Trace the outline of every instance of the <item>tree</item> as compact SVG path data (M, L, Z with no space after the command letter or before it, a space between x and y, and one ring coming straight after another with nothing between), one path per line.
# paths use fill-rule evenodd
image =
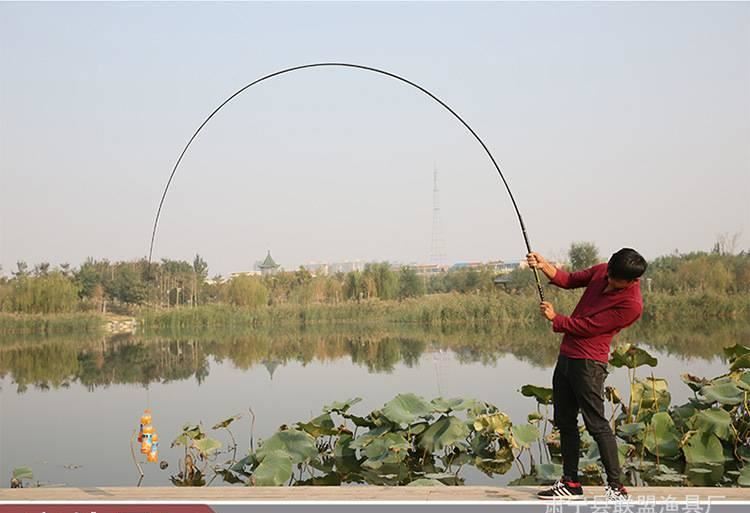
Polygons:
M362 293L362 273L359 271L350 271L346 276L343 287L345 298L350 299L359 300Z
M399 291L398 294L399 299L424 295L425 291L424 282L417 274L415 270L407 267L403 267L400 272L398 278Z
M193 263L193 287L192 301L193 305L197 305L199 302L200 292L205 281L208 275L208 264L200 255L196 253Z
M568 254L571 267L573 271L575 271L588 268L600 262L600 259L597 247L592 242L575 242L571 244Z
M252 308L256 308L268 304L268 291L261 281L251 276L240 275L232 278L227 289L227 298L230 303L237 306Z
M88 258L74 274L74 280L78 285L80 297L84 297L93 298L95 289L97 285L102 286L102 274L97 267L101 267L92 258Z
M78 300L78 292L76 286L59 272L55 271L42 276L14 280L9 300L12 311L31 314L42 313L46 314L72 312L77 308Z
M366 266L365 273L369 270L375 281L376 296L383 300L395 299L399 292L399 283L398 276L392 271L388 262L382 262L375 264L369 264Z
M41 262L43 263L38 264L34 267L33 274L36 276L44 276L48 274L50 267L50 263L46 262Z
M17 271L16 271L12 273L14 277L18 278L22 278L28 275L28 264L24 261L17 261Z
M133 265L127 263L118 266L117 272L111 286L111 294L123 303L134 304L140 304L146 299L147 295L146 287L137 271L135 270Z

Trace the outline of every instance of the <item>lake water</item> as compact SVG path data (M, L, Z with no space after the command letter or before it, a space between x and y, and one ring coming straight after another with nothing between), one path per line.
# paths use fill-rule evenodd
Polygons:
M251 423L248 408L255 412L255 439L269 437L281 425L317 417L324 405L356 396L363 399L353 410L362 416L401 393L412 392L425 397L473 397L495 404L516 422L525 422L526 415L535 409L535 400L521 396L518 389L528 383L549 387L560 337L546 331L482 332L470 331L434 332L390 325L386 326L293 329L258 332L153 336L123 336L101 339L83 337L4 339L0 344L0 478L9 480L14 467L29 466L42 483L84 487L136 485L139 477L131 457L130 440L144 409L150 406L161 441L160 459L170 463L165 471L155 464L145 464L143 486L168 485L182 451L168 446L185 423L203 422L205 429L236 413L243 416L231 426L243 453L247 450ZM722 347L738 343L750 345L750 325L742 323L668 329L641 325L617 341L639 341L660 360L653 373L668 380L674 404L682 403L693 393L678 378L683 373L712 377L727 372ZM515 468L504 475L489 477L472 468L462 472L469 484L502 485L519 476ZM628 373L616 368L607 381L625 393ZM639 368L639 376L647 376L651 368ZM227 443L228 438L219 432L216 437Z

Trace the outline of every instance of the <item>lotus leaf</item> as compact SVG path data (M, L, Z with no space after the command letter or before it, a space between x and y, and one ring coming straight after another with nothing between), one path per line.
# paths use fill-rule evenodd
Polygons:
M406 486L446 486L446 485L435 479L421 478L410 482Z
M626 440L641 440L646 426L643 422L632 423L622 424L617 427L617 434Z
M667 485L678 485L684 483L686 477L684 474L676 473L670 473L666 474L656 474L648 478L648 483Z
M680 452L679 444L680 440L680 436L669 414L665 412L660 412L653 415L651 422L644 436L644 447L652 454L667 458L672 458L678 456Z
M734 360L730 366L730 370L733 371L741 369L750 369L750 353L741 356Z
M491 477L495 474L499 474L501 475L507 473L512 467L512 461L504 460L486 459L477 457L474 463L476 467L487 475Z
M257 486L280 486L289 481L292 475L292 459L289 453L283 450L271 450L266 452L265 456L253 474L254 482Z
M538 464L535 466L536 474L539 480L544 483L547 482L551 483L559 479L563 472L562 465L554 463L549 463L545 464Z
M241 418L241 415L237 414L224 420L217 423L213 426L212 425L212 429L219 429L226 428L233 422Z
M718 402L724 405L735 405L741 403L745 397L745 392L732 382L725 382L718 384L714 384L703 387L701 393L704 398L704 402L709 403Z
M254 467L259 463L255 454L256 453L251 453L238 461L232 465L229 469L233 472L238 473L242 473L247 472L248 469Z
M742 371L734 371L732 376L738 386L744 390L750 391L750 370L744 370Z
M725 479L725 468L723 462L717 463L695 463L687 465L685 471L689 479L691 485L696 486L715 486L720 483Z
M543 415L537 412L533 412L529 414L528 413L527 419L529 423L532 423L537 422L544 419Z
M256 453L258 458L262 462L266 455L274 451L285 451L293 463L300 463L317 455L318 451L315 445L315 440L308 434L302 431L291 429L290 430L280 431L271 436Z
M441 413L446 413L450 411L462 411L480 406L483 404L473 399L462 399L460 398L446 399L439 397L432 400L431 403L433 411Z
M382 436L386 433L390 432L390 426L381 426L369 430L368 432L356 438L350 445L353 449L361 449L365 447L370 443L376 439Z
M407 394L400 394L386 404L383 409L383 415L396 424L409 424L419 418L430 415L433 411L433 405L422 398L413 394L409 393Z
M216 473L217 475L221 476L222 480L227 483L230 484L245 483L238 475L238 474L228 469L218 470L217 468Z
M691 464L700 463L723 463L724 459L723 447L719 438L712 433L698 432L693 432L687 439L682 448L687 462Z
M739 486L746 487L750 487L750 465L746 465L740 472L737 482Z
M692 420L692 428L696 430L714 434L719 438L723 440L729 440L732 433L731 427L732 419L730 414L726 411L722 409L708 409L696 413Z
M322 436L334 435L338 432L336 429L330 413L325 413L317 417L306 423L299 422L295 425L299 429L306 432L315 438Z
M452 445L460 441L465 441L469 434L469 428L460 420L453 416L447 416L441 418L429 427L420 437L419 446L430 452L440 451L447 446Z
M470 447L473 454L485 458L489 458L492 454L494 445L493 442L493 437L491 436L491 432L478 432L470 439Z
M361 427L373 428L378 426L369 418L367 417L362 417L350 414L342 414L344 417L351 420L356 426Z
M531 444L539 439L541 435L537 426L530 424L523 425L513 425L511 429L513 435L513 439L519 446L528 448Z
M18 467L13 469L12 477L20 481L25 479L29 480L33 479L33 470L29 467Z
M540 387L533 385L528 384L522 386L520 390L523 396L529 397L533 397L541 404L547 405L552 404L552 394L553 392L551 388Z
M614 404L618 404L622 403L622 399L620 394L616 387L611 386L607 386L605 389L605 398Z
M395 433L388 433L382 437L377 438L367 445L363 452L367 460L362 464L372 468L379 468L385 463L389 463L393 464L401 462L406 458L408 451L412 445L399 434Z
M336 401L329 405L326 405L323 409L323 413L337 413L342 414L347 412L353 405L358 403L362 401L362 399L358 397L354 397L356 398L351 398L344 402L340 402Z
M297 481L295 483L296 486L338 486L342 484L341 476L335 473L331 473L320 477L315 476L305 480Z
M640 469L642 477L650 484L672 484L674 485L683 483L687 479L685 475L663 464L648 466L645 465Z
M176 437L172 442L171 447L180 446L178 445L191 446L191 440L196 440L205 437L205 435L202 431L199 425L191 425L187 424L183 426L183 430L181 434Z
M644 412L652 411L664 411L668 408L671 401L671 397L666 380L658 378L647 378L645 379L636 379L631 388L631 398L634 410L639 420L642 417Z
M731 362L745 355L750 354L750 347L745 346L738 344L734 344L736 345L723 349L725 355Z
M625 367L632 369L645 365L653 367L657 366L658 360L652 356L645 350L633 345L627 344L614 349L610 357L609 364L615 367Z
M210 454L221 448L222 445L220 441L210 438L206 437L198 440L193 440L193 446L197 449L204 454Z
M353 440L352 435L344 433L340 435L336 444L334 448L334 457L338 459L352 458L356 458L356 451L350 446Z
M501 436L505 436L512 424L509 416L503 413L499 412L498 413L482 415L475 418L473 425L475 431L479 432L483 431L494 432Z
M692 375L688 373L680 374L682 381L690 387L693 391L698 392L706 385L710 384L710 380Z
M372 469L365 466L362 467L360 473L368 484L381 485L391 486L400 484L406 480L410 479L410 470L408 465L404 462L393 464L384 464L376 469Z
M687 425L698 410L695 405L699 403L690 402L676 407L672 410L671 415L674 422L678 429L685 431L687 429Z

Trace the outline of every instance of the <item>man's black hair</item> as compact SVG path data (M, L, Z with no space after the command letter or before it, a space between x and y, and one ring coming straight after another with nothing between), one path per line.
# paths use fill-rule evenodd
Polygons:
M608 263L608 267L607 271L609 276L615 279L630 280L634 280L643 275L647 268L647 262L638 252L630 248L623 248L612 255Z

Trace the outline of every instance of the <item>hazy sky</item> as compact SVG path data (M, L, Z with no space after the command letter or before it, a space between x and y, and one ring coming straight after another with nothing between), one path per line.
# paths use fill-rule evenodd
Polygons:
M458 111L486 142L509 179L536 250L561 257L572 240L594 240L605 256L624 245L639 248L648 259L673 251L709 249L719 234L741 232L740 248L750 247L750 3L711 3L647 4L517 3L0 3L0 263L7 274L18 261L80 264L87 256L117 260L146 256L157 203L175 160L197 125L229 95L259 76L290 66L319 61L346 61L387 69L427 87ZM475 140L456 120L420 92L385 77L350 69L316 69L272 79L236 98L209 123L187 154L168 194L156 240L155 257L191 259L197 251L207 259L212 274L248 269L269 250L286 268L313 261L371 260L426 261L430 259L433 166L439 171L443 233L448 261L521 258L525 250L510 201L492 165Z

